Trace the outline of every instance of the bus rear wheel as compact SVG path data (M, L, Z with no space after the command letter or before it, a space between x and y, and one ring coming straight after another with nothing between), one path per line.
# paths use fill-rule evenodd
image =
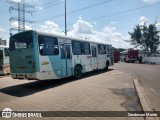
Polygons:
M80 66L76 66L74 70L74 78L76 79L80 79L82 76L82 68Z

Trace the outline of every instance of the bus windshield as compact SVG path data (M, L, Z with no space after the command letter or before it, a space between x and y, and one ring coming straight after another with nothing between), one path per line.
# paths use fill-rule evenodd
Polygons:
M32 32L23 32L25 33L18 34L11 36L10 41L10 51L17 50L15 49L20 49L33 48L33 41Z

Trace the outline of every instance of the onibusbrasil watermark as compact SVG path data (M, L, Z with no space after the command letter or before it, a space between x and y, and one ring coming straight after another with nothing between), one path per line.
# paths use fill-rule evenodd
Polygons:
M0 117L7 118L11 118L11 117L15 118L20 117L18 118L31 117L160 117L160 111L42 111L44 110L38 111L15 111L9 108L5 108L5 110L4 108L1 115L0 113Z
M4 108L6 109L3 109L2 113L2 117L6 118L17 117L21 117L19 118L26 117L42 117L41 112L35 112L21 111L13 111L9 108Z

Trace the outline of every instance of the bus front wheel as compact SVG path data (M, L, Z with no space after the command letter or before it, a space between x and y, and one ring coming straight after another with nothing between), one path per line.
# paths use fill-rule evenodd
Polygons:
M75 67L74 72L74 78L76 79L80 79L82 76L82 69L79 65Z

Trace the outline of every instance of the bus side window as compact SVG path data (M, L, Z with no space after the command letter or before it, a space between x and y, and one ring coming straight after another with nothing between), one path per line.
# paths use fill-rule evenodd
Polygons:
M88 42L84 42L82 43L83 47L83 54L86 55L90 55L91 53L90 48L90 44Z
M68 45L63 46L65 45L63 44L61 44L60 48L61 46L61 59L70 59L71 57L70 50L70 46Z
M106 52L108 55L109 51L109 47L110 46L106 45Z
M98 46L98 53L101 54L105 54L105 46L100 44Z
M100 46L101 45L97 44L98 54L100 54Z
M72 50L74 55L81 55L82 53L82 46L80 41L72 41Z
M71 57L70 52L70 46L68 45L66 45L67 58L68 59L72 58Z
M57 38L42 36L40 36L38 37L39 45L40 54L44 56L49 55L59 55L58 45L58 41Z
M27 48L33 48L33 43L27 43Z
M3 50L0 50L0 70L3 68L1 67L3 64Z
M110 55L114 54L113 53L112 48L112 46L109 46Z
M92 57L97 57L97 53L96 55L97 51L96 53L96 48L92 48Z
M62 44L60 45L61 51L61 59L65 59L65 55L64 44Z
M54 47L54 54L57 55L59 54L58 46L56 44Z

